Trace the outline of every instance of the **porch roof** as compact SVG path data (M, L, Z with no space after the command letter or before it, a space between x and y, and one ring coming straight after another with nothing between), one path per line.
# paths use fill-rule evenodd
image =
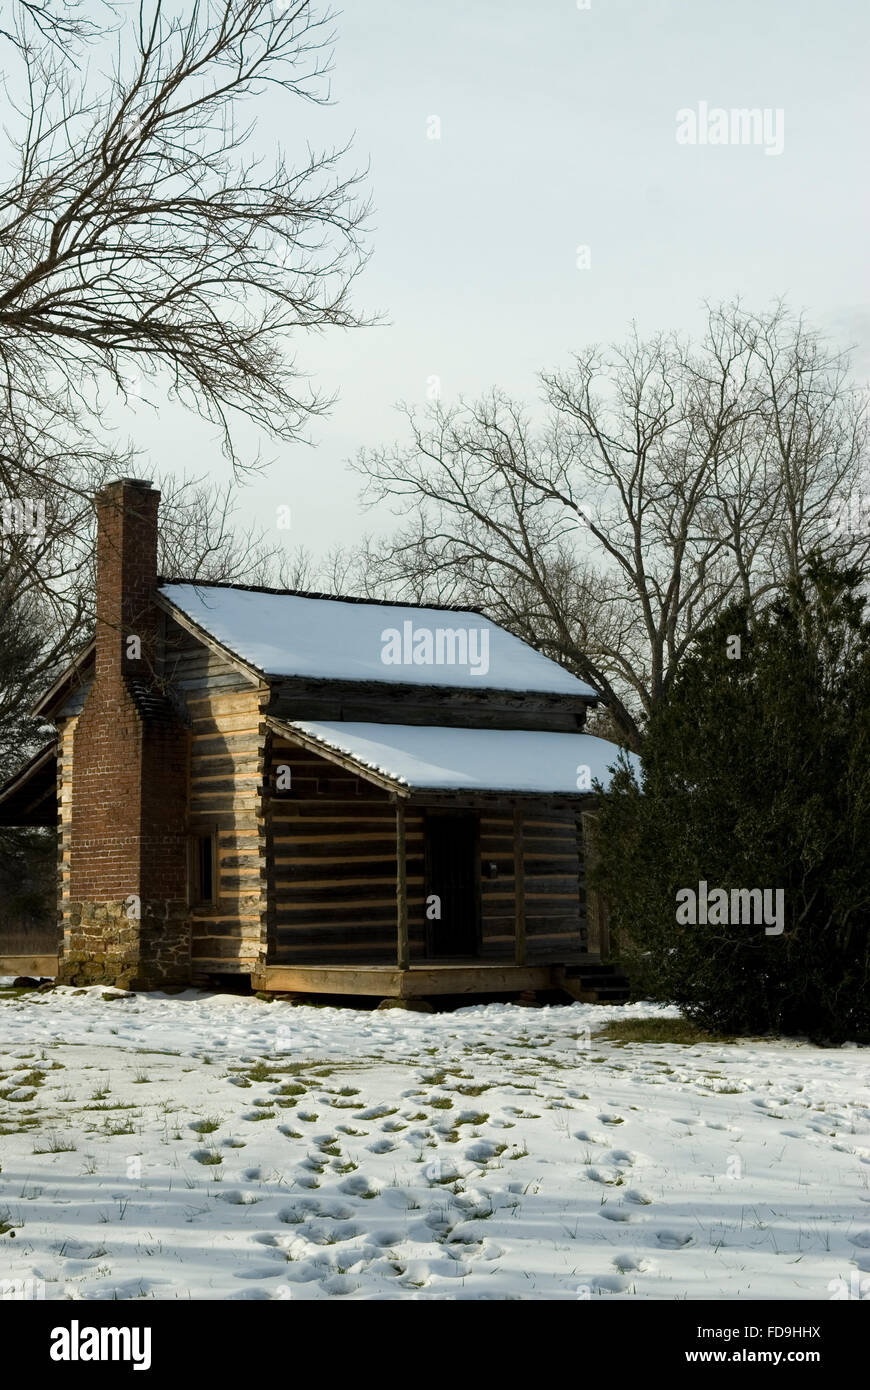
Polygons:
M620 753L618 746L604 739L581 733L346 722L271 721L274 727L280 727L329 757L331 751L395 785L413 791L444 791L581 796L577 771L588 766L590 780L599 779L605 787L610 783L609 769ZM639 771L639 759L629 752L629 761Z

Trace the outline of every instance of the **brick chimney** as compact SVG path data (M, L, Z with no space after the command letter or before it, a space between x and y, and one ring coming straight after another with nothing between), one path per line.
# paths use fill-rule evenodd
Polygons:
M164 693L160 680L160 621L155 604L159 494L148 482L125 478L107 485L97 496L96 673L73 731L70 812L70 878L60 978L69 983L112 983L137 989L182 982L189 978L190 941L187 921L186 804L188 738L184 725Z
M149 482L122 478L108 485L95 499L98 520L96 610L97 678L116 678L126 673L141 676L154 666L156 655L156 615L152 601L157 575L157 530L160 495ZM142 649L139 658L129 655L138 646Z

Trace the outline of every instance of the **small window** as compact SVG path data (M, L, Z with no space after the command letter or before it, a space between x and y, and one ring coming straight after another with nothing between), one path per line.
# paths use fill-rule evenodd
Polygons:
M216 868L215 835L212 831L197 834L191 837L189 849L189 898L191 905L209 905L216 902Z

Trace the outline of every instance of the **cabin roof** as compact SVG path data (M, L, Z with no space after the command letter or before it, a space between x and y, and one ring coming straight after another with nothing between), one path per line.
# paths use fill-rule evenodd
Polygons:
M591 779L610 785L609 769L622 751L613 743L589 734L539 731L343 722L278 721L270 718L269 724L328 756L334 752L400 787L416 791L452 791L579 796L578 768L588 766ZM639 758L628 752L629 762L639 771Z
M0 788L0 826L54 826L57 822L57 740L53 739L34 755L11 777Z
M269 678L300 677L396 684L561 694L596 701L598 696L592 687L473 609L438 608L220 585L162 581L158 591L165 601L233 655ZM436 661L407 661L415 649L415 635L429 631ZM470 660L457 661L458 649L449 636L438 647L438 633L464 632L468 637ZM397 634L392 640L393 655L401 649L401 660L394 663L381 659L391 644L387 633Z

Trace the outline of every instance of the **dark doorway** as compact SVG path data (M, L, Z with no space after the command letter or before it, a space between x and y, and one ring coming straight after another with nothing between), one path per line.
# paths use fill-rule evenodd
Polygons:
M430 814L426 818L426 953L429 958L461 958L477 956L479 939L480 895L478 865L478 817L472 813Z

